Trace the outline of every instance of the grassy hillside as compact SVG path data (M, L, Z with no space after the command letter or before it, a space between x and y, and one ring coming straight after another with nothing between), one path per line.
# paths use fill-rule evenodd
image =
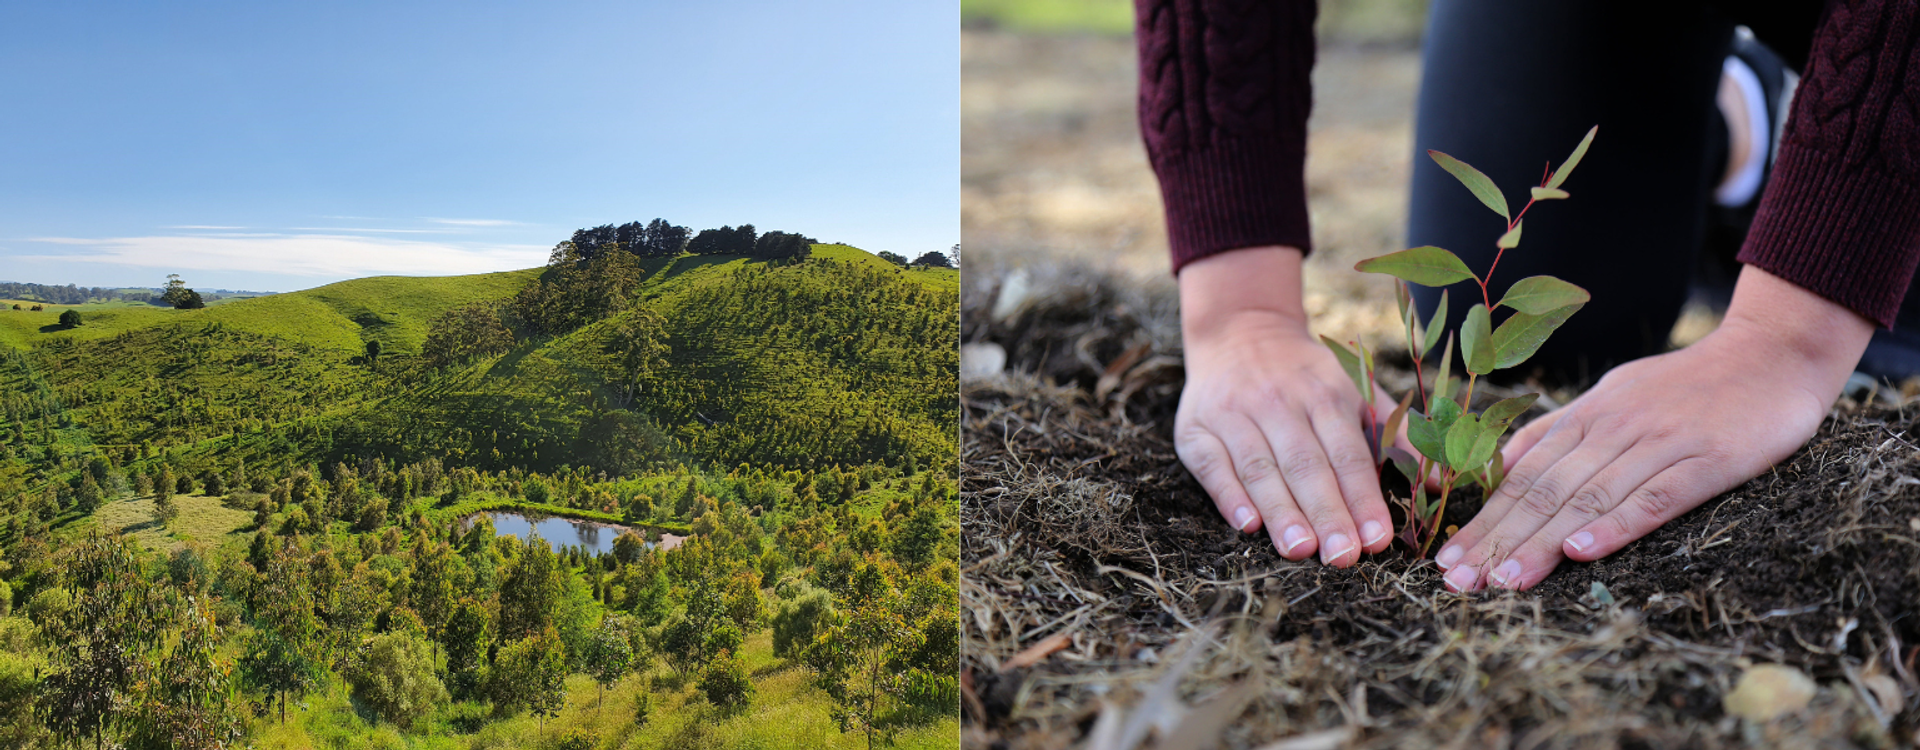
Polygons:
M374 277L352 280L287 294L218 300L201 310L179 310L147 304L120 301L79 305L44 305L44 311L12 310L10 300L0 312L0 344L28 349L64 341L79 343L107 338L137 330L218 323L237 330L277 339L285 343L358 354L367 339L381 340L383 346L416 353L429 323L445 310L471 302L509 297L540 271L528 270L448 277ZM59 314L70 309L80 311L84 324L71 330L58 325Z
M81 305L83 325L68 330L55 323L64 306L0 312L0 373L0 444L19 451L54 443L75 454L102 445L143 457L161 453L298 463L377 455L395 463L427 457L490 469L591 465L618 473L655 465L768 463L796 468L900 461L909 453L924 467L952 465L956 399L958 274L950 269L902 270L852 246L820 245L806 264L781 265L722 255L643 260L642 277L626 309L561 336L521 333L509 352L442 369L427 368L416 356L437 318L474 301L503 303L547 271L541 269L455 277L375 277L189 311L120 303ZM646 387L627 388L615 352L636 321L650 321L670 350ZM382 343L379 362L363 361L366 341Z

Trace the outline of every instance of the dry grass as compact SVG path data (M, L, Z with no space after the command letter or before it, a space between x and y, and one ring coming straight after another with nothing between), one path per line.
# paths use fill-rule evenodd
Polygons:
M130 536L152 551L170 552L194 540L218 547L224 535L236 530L249 527L253 520L253 513L225 507L221 503L224 498L199 495L176 495L174 499L180 509L179 515L164 527L154 519L153 498L129 498L108 503L97 510L94 517L102 528L121 532Z
M1797 458L1601 563L1569 566L1532 592L1461 596L1445 592L1431 563L1389 553L1343 571L1280 559L1265 538L1228 530L1172 454L1166 431L1180 384L1170 291L1072 267L1028 268L1029 275L1070 293L1034 296L994 317L995 292L1009 283L976 267L964 307L969 341L999 344L1008 353L1009 371L963 383L963 667L968 688L964 740L969 746L1121 748L1151 737L1155 747L1257 747L1294 737L1302 747L1909 747L1920 720L1912 664L1920 634L1920 608L1910 595L1920 580L1920 519L1920 453L1905 436L1912 413L1843 410ZM1823 685L1808 709L1765 724L1723 714L1721 699L1755 662L1783 662L1808 671ZM1855 687L1875 675L1897 687L1897 706Z

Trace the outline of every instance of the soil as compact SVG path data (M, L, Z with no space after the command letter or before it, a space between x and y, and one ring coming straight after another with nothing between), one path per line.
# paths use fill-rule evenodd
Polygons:
M971 747L1117 747L1151 734L1160 747L1258 747L1288 737L1335 747L1912 747L1920 744L1920 685L1914 673L1920 629L1920 409L1839 403L1810 444L1773 469L1597 563L1563 563L1545 582L1526 592L1449 594L1432 563L1397 547L1346 570L1281 559L1266 536L1231 530L1173 454L1169 430L1181 383L1175 306L1167 285L1144 285L1124 275L1053 263L1010 286L1004 268L971 267L963 312L966 341L1005 349L1006 372L963 381L962 509L964 742ZM1731 717L1721 703L1746 668L1776 662L1802 670L1821 686L1809 707L1765 723ZM999 304L998 295L1024 287L1052 290ZM1458 503L1449 519L1464 524L1473 503Z

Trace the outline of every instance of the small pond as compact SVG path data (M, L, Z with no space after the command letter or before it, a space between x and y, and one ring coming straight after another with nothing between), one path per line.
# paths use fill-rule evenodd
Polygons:
M476 518L483 516L490 518L498 536L511 535L523 540L536 533L556 550L563 546L583 547L593 554L611 553L616 538L626 527L603 523L555 516L530 516L508 511L490 511L472 515L463 520L463 525L471 525ZM658 543L647 543L648 548L673 549L685 538L663 532Z

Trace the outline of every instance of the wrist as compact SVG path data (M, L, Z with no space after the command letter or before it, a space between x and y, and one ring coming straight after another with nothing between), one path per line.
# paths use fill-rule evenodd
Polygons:
M1246 330L1259 330L1270 333L1307 335L1307 316L1304 308L1301 277L1302 252L1295 247L1265 246L1233 250L1194 261L1182 268L1178 278L1183 336L1189 349L1204 348Z
M1859 360L1877 324L1846 307L1750 264L1742 268L1728 312L1720 328L1725 337L1767 363L1768 368L1777 371L1794 370L1817 383L1823 398L1837 395Z

